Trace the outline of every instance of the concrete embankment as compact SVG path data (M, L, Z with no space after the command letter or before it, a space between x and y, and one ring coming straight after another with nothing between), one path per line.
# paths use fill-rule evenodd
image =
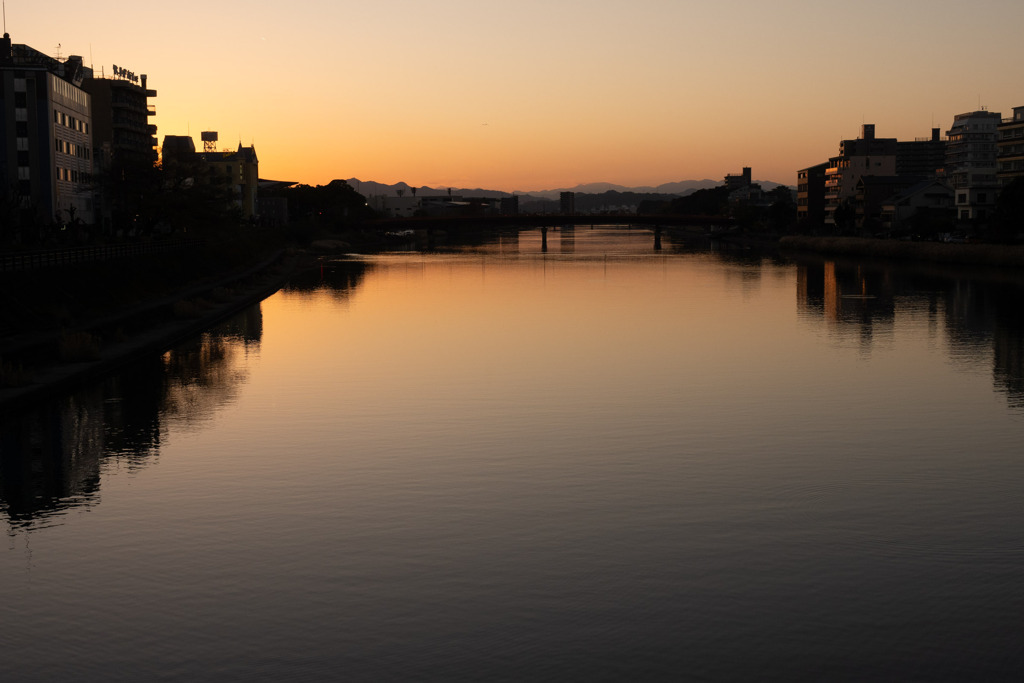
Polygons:
M278 252L253 264L212 279L208 278L143 305L111 314L72 331L33 333L0 339L0 351L3 355L0 381L0 414L105 374L146 354L160 352L261 300L280 288L289 275L301 266L298 258ZM60 352L61 343L69 338L88 347L66 355ZM112 338L101 330L119 330Z
M778 243L780 249L794 251L807 251L837 256L882 258L886 259L924 261L952 265L985 266L1013 268L1024 268L1024 246L987 244L955 244L842 237L783 236Z

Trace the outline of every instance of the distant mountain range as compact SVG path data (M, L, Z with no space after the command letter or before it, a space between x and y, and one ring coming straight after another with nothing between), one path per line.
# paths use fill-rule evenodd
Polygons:
M514 194L524 198L557 200L562 191L571 191L580 194L594 194L617 193L633 195L652 195L685 196L700 189L712 188L722 184L722 181L704 180L688 180L662 184L655 187L649 186L629 187L608 183L595 183L581 184L574 187L525 192L509 192L481 189L451 188L452 195L493 198L508 197ZM411 196L411 187L407 183L401 182L391 185L351 178L345 181L363 196L383 195L395 196L398 190L402 190L404 194ZM417 189L417 196L422 197L444 195L448 195L448 187L432 188L420 185ZM767 191L781 185L776 182L755 180Z

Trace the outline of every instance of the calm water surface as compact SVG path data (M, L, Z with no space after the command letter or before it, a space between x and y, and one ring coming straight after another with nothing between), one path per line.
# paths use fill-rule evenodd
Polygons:
M7 536L0 552L0 679L15 681L262 680L1020 680L1024 675L1024 324L1021 281L1006 276L823 260L783 261L654 247L650 232L602 228L549 233L546 253L535 231L455 254L392 253L353 262L333 261L197 340L27 414L5 417L0 432L0 515Z

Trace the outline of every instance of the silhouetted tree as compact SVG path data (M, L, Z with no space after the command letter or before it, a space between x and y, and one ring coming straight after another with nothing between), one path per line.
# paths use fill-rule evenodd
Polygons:
M670 213L680 215L694 215L721 216L727 213L729 191L727 187L723 185L717 187L698 190L684 197L680 197L672 200L669 210Z
M287 199L293 237L303 239L318 230L337 231L347 224L369 218L372 213L367 205L365 197L357 192L344 180L336 180L325 186L300 185L268 191L265 196L281 197Z
M1003 188L997 197L996 212L991 226L989 238L1000 242L1016 241L1024 229L1024 177L1017 177Z
M849 234L853 232L855 228L856 216L856 209L853 203L850 199L844 199L837 207L834 212L833 217L837 231L841 234Z

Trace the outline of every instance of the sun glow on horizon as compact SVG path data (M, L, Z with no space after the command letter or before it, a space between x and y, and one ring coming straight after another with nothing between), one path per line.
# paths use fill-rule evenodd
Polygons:
M262 177L316 184L352 177L379 182L526 192L600 182L639 186L721 177L750 165L755 179L795 184L796 171L836 155L840 139L857 137L862 123L876 123L878 136L911 139L928 136L933 126L947 131L955 114L985 106L1001 113L1024 103L1024 89L1016 68L1017 27L1024 22L1024 4L1011 0L980 0L966 9L947 0L909 0L896 6L872 0L850 7L789 0L771 5L745 0L725 5L699 5L663 0L595 4L566 0L481 5L464 0L443 0L428 6L393 0L368 5L299 0L284 11L270 2L249 3L243 15L232 7L184 0L173 11L103 1L58 12L37 3L7 3L7 24L12 40L51 54L81 54L98 72L118 63L150 77L159 138L217 130L223 147L255 144ZM959 54L986 54L984 61L946 58L953 43ZM851 36L872 36L854 46Z

